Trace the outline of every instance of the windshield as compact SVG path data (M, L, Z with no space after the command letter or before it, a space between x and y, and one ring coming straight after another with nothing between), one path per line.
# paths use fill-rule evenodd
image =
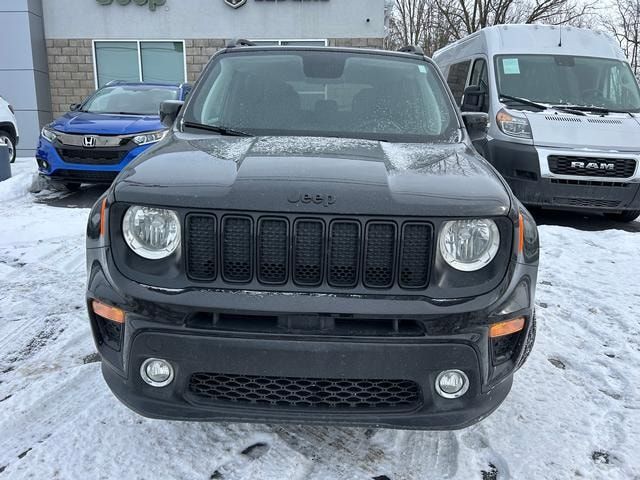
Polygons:
M178 88L138 86L114 86L101 89L88 99L82 107L82 112L99 113L147 115L159 115L159 109L160 103L166 100L176 100L178 97Z
M205 72L192 96L184 115L185 124L202 124L258 135L293 136L328 136L371 139L401 142L449 142L455 140L459 127L453 106L433 65L423 61L382 55L328 51L300 51L292 50L233 54L224 54Z
M505 55L496 57L496 74L499 93L551 105L569 105L591 107L633 112L640 112L640 96L637 83L627 63L618 60L598 58L557 55Z

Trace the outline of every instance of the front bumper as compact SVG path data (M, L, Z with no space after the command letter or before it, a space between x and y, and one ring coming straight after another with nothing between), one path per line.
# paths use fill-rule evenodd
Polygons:
M537 266L517 264L496 290L480 297L442 304L423 298L400 299L391 297L371 299L353 296L286 295L205 289L168 290L144 286L125 278L113 264L108 247L88 249L89 279L87 297L122 308L130 313L115 345L105 341L104 321L90 310L94 337L103 361L103 372L106 382L117 397L133 410L148 417L181 420L335 424L425 429L452 429L465 427L487 416L501 404L510 390L513 374L523 359L523 347L530 332ZM192 375L202 372L224 376L263 377L287 380L292 378L371 381L395 379L415 383L420 389L416 400L401 406L336 408L244 401L227 401L198 395L192 387ZM366 318L382 324L392 318L411 319L424 330L418 335L400 331L380 335L316 329L317 312L328 318ZM523 315L527 320L525 330L520 334L507 361L496 363L488 333L489 323ZM154 357L168 360L175 368L175 380L167 387L155 388L145 384L139 373L143 360ZM444 399L435 392L436 374L447 369L459 369L467 374L470 384L468 392L458 399ZM257 315L265 317L294 315L312 319L299 322L293 328L243 327L245 321ZM231 313L239 326L196 323L189 321L196 312Z
M40 138L36 154L36 158L39 174L55 181L64 182L102 184L108 185L112 182L121 170L143 152L154 144L150 144L132 148L118 163L112 164L99 164L77 163L65 162L52 143L41 137Z
M547 154L554 153L548 149L541 149L534 146L497 140L493 140L488 143L487 149L489 160L503 176L510 186L517 198L525 205L560 210L575 210L587 212L608 212L615 213L640 209L640 179L635 176L629 179L605 178L585 176L557 175L550 172L546 163ZM595 157L600 154L591 152ZM613 156L609 153L603 155Z

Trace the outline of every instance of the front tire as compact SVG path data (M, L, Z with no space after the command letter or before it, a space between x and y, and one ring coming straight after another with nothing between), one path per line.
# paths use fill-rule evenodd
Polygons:
M621 222L631 222L640 216L640 210L631 210L618 213L605 213L605 216L610 219Z
M9 159L10 163L14 163L16 159L16 140L12 134L4 130L0 130L0 143L7 145L9 152Z

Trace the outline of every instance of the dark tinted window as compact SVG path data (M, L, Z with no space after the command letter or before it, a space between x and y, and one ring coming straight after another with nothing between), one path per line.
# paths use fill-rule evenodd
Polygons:
M435 68L432 64L416 59L371 54L327 51L307 51L286 50L281 51L228 54L220 56L210 69L205 72L194 92L184 116L184 121L226 127L257 135L299 135L381 139L391 141L419 142L424 141L449 141L454 138L459 128L454 110Z
M462 98L468 75L471 62L469 61L464 61L450 66L447 78L447 82L457 104L460 105L462 101Z
M473 106L467 104L463 104L464 110L479 111L488 112L489 102L488 71L486 61L481 58L474 60L473 66L469 80L468 85L482 88L487 92L481 98L477 98L477 104Z
M178 88L138 86L123 86L106 87L99 90L83 105L82 111L96 113L136 114L149 115L158 115L160 103L166 100L175 100L178 96Z

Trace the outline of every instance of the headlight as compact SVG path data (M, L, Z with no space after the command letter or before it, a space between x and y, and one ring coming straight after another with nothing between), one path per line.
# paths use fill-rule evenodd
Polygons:
M57 137L57 135L55 131L46 127L43 127L41 131L41 135L50 142L53 142Z
M161 259L169 256L179 247L181 235L179 218L176 213L171 210L139 206L132 206L126 211L123 222L123 232L126 243L132 250L143 258L152 259Z
M133 142L139 145L144 145L157 142L163 139L168 133L168 129L154 132L140 134L133 137Z
M478 270L489 264L493 259L498 251L500 242L500 236L498 228L494 221L489 219L465 219L445 222L439 236L439 248L442 256L449 265L457 270L469 272Z
M524 117L514 116L502 109L496 114L496 121L500 130L507 135L522 138L532 139L532 135L531 128L528 120Z

